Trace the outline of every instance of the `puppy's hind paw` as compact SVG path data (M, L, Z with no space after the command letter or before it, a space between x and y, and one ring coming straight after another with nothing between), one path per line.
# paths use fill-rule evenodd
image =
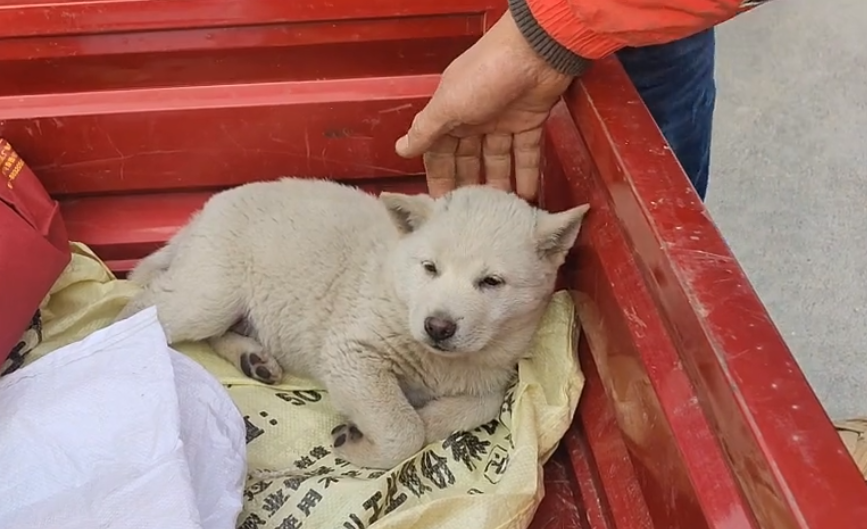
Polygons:
M339 448L348 442L353 443L362 439L363 435L354 424L341 424L334 428L331 432L334 447Z
M268 354L247 352L240 355L239 361L241 369L245 375L255 380L268 384L274 384L280 381L283 376L283 371L279 364L271 357Z

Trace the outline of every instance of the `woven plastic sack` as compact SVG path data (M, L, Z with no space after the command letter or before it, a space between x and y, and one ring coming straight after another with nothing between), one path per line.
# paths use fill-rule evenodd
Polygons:
M867 418L859 418L835 422L835 426L840 436L852 458L866 480L867 478Z
M355 467L331 454L331 429L341 421L330 404L327 393L311 381L288 377L278 386L267 386L248 378L201 343L177 345L176 349L195 359L223 383L246 419L249 477L238 529L365 529L369 528L460 529L513 529L528 527L544 494L542 467L571 423L584 382L573 350L578 338L571 297L559 291L551 303L528 359L520 362L518 379L506 398L498 419L471 432L463 432L431 445L389 472L373 471ZM27 357L28 362L110 323L138 287L117 279L84 245L72 244L73 259L42 306L44 341Z

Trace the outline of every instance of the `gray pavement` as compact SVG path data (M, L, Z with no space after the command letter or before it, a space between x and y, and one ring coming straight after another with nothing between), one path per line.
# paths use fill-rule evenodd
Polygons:
M831 417L867 416L867 190L867 3L863 0L776 0L721 26L718 32L718 99L708 207Z

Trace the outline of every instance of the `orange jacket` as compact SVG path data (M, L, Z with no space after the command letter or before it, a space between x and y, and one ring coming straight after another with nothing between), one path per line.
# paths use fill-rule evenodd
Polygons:
M597 59L627 46L635 47L665 43L685 37L716 25L758 5L768 0L745 1L741 0L526 0L529 8L539 24L554 40L584 58Z
M520 28L538 51L547 57L558 54L554 48L562 48L561 53L567 50L581 58L593 60L601 58L624 47L636 47L665 43L689 36L716 25L769 0L509 0L510 8Z

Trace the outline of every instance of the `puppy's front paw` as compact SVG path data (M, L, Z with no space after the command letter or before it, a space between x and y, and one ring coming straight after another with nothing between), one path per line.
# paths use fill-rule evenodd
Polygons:
M274 384L280 381L283 376L283 371L279 364L270 356L264 353L257 353L247 352L240 355L240 366L245 375L266 384Z
M424 424L425 432L425 443L429 444L443 441L456 431L455 424L455 417L448 415L444 413L444 408L433 405L428 405L418 410L418 412Z
M398 463L384 457L373 443L352 423L340 425L331 430L335 455L357 466L365 468L388 470Z

